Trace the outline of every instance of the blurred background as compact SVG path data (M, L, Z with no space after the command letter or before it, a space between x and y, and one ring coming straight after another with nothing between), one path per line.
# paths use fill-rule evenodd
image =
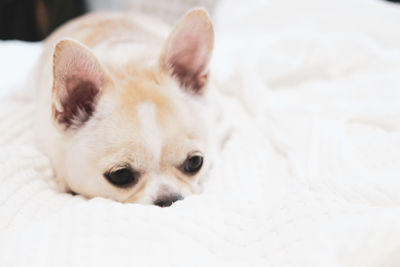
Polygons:
M28 41L39 41L43 39L56 28L65 22L73 18L88 12L106 10L130 10L154 15L165 22L172 24L188 10L193 7L200 6L205 7L211 14L218 0L144 0L0 0L0 39L5 40L14 39Z
M189 9L193 7L200 6L205 7L212 16L217 0L137 0L0 0L0 39L5 40L14 39L28 41L39 41L43 39L56 28L65 22L73 18L88 12L104 10L130 10L150 14L155 16L167 23L172 24ZM400 0L376 0L379 1L387 1L400 3Z

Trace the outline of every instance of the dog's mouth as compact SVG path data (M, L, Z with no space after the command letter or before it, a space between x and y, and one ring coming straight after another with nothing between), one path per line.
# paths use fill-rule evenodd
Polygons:
M159 197L155 200L153 201L152 205L155 205L163 208L165 207L169 207L176 202L179 201L183 200L185 198L180 194L172 194L170 195L163 195ZM70 190L66 193L72 194L70 195L75 196L80 195L74 191Z

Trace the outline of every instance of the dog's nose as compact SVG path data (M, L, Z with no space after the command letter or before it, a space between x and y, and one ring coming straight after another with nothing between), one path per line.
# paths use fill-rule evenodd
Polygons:
M176 195L164 196L159 197L155 202L154 200L154 205L156 205L162 207L168 207L172 205L175 202L179 200L183 200L183 197L179 194Z

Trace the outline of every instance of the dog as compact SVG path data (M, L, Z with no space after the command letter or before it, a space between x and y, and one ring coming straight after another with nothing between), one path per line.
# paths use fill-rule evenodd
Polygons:
M203 9L193 9L183 16L171 31L167 26L149 17L130 13L93 13L75 19L62 26L47 38L34 75L37 89L37 108L35 128L38 146L49 158L59 181L65 190L76 193L88 198L103 197L126 203L152 204L165 207L190 195L200 193L211 168L216 149L216 143L213 131L215 113L211 99L213 88L209 84L209 66L214 44L214 31L210 18Z

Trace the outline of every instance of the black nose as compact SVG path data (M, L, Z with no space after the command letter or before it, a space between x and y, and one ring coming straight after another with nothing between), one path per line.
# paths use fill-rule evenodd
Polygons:
M159 197L155 202L154 200L154 205L156 205L162 207L168 207L172 205L175 202L179 200L182 200L183 198L182 196L178 194L178 195L163 196Z

